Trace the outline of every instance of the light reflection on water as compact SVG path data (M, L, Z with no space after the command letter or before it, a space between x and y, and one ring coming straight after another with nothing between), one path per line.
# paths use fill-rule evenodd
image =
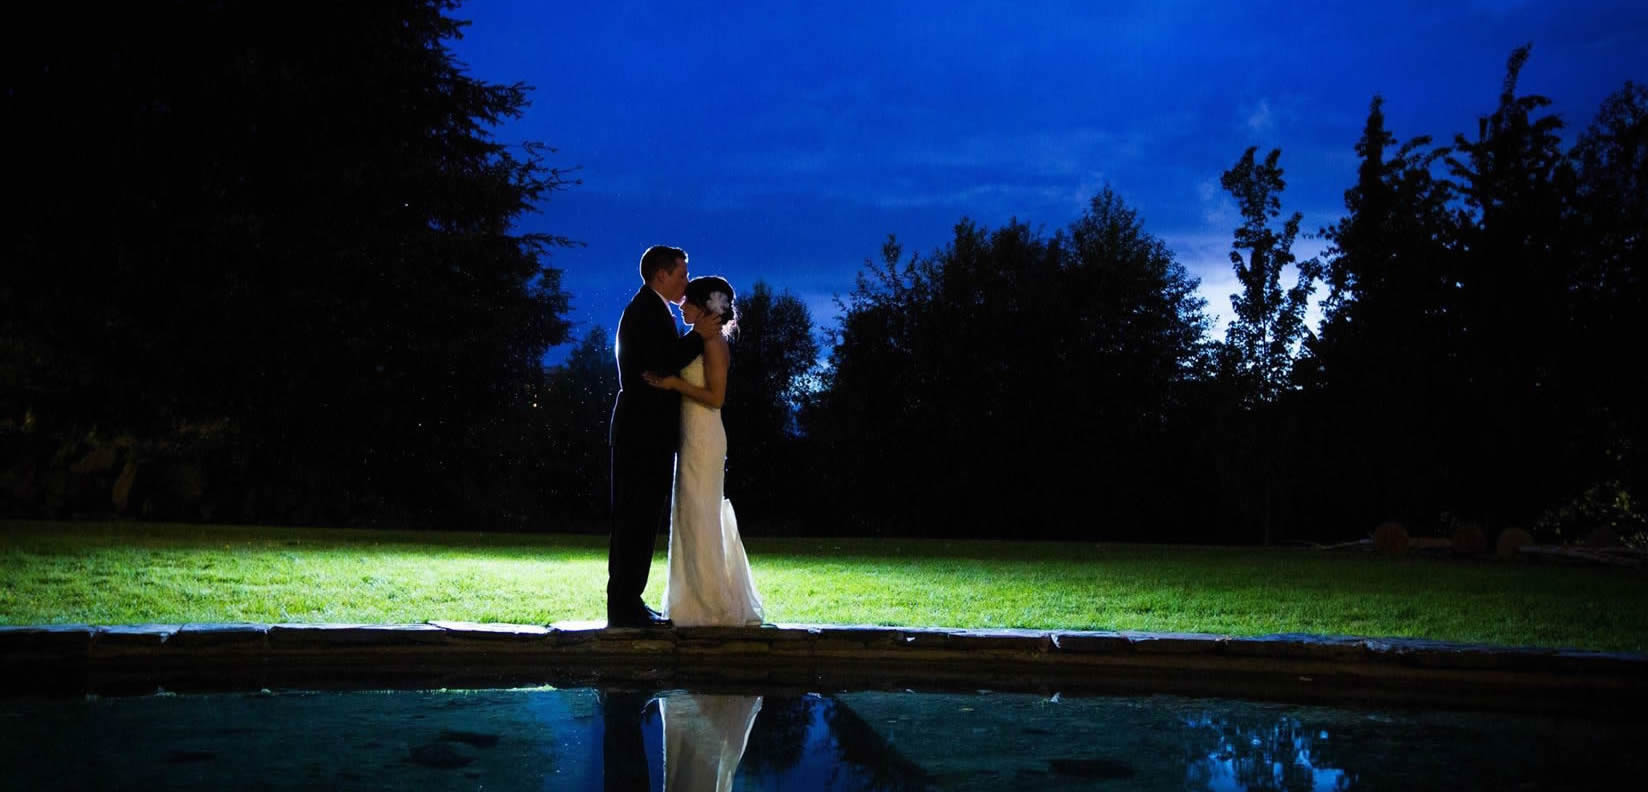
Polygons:
M1611 779L1641 779L1643 726L1568 718L1307 706L1183 697L1048 697L1018 693L768 692L764 694L537 688L503 690L237 693L72 699L0 699L0 776L9 788L187 789L325 787L371 789L750 789L754 790L1055 789L1334 790L1441 788L1559 789L1607 786Z

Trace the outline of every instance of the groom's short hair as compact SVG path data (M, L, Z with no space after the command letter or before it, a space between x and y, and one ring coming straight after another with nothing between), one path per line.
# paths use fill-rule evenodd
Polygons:
M650 282L654 273L660 270L673 271L677 261L683 261L687 259L687 253L679 248L662 245L655 245L648 248L644 253L640 262L640 273L644 282Z

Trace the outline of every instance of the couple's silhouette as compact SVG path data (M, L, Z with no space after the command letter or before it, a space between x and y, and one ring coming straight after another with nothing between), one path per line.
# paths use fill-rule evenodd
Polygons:
M738 317L731 284L716 276L688 279L687 254L677 247L653 246L643 254L639 270L644 283L624 310L618 329L616 352L620 388L613 411L610 434L613 520L609 543L608 626L647 627L762 624L763 606L755 589L731 503L724 498L724 468L727 444L720 413L726 394L731 349L727 338ZM642 601L659 529L669 531L669 570L661 615ZM680 336L670 306L677 304L693 330Z

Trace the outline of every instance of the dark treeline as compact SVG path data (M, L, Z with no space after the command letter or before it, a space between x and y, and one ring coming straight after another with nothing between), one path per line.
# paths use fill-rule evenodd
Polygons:
M1517 94L1517 78L1530 53L1524 46L1510 57L1503 90L1475 131L1441 145L1424 136L1398 143L1375 96L1356 152L1362 161L1339 223L1320 232L1331 246L1321 259L1295 259L1301 215L1284 212L1281 151L1245 151L1220 180L1243 215L1232 234L1231 260L1240 284L1225 337L1211 339L1193 281L1110 190L1070 227L1045 236L1018 222L993 231L963 221L944 249L902 261L896 244L865 267L835 339L825 386L801 412L823 493L815 501L859 532L1257 542L1355 538L1392 519L1422 534L1442 535L1472 524L1488 533L1517 526L1552 540L1574 541L1600 528L1640 540L1648 525L1640 499L1648 490L1644 419L1644 245L1648 224L1648 89L1629 83L1610 97L1573 147L1564 147L1548 98ZM1319 282L1326 297L1321 328L1305 325L1309 296Z
M1357 154L1362 162L1321 259L1297 260L1300 215L1286 212L1282 152L1237 151L1221 182L1243 214L1230 250L1240 287L1225 336L1214 338L1194 279L1115 191L1101 191L1078 219L1050 232L1024 221L991 230L962 218L950 242L933 252L904 251L893 238L863 268L823 349L801 301L765 283L743 284L728 403L728 488L754 535L791 532L1241 542L1352 539L1387 519L1438 534L1464 523L1525 528L1565 541L1603 525L1627 537L1644 530L1645 443L1643 242L1648 225L1648 89L1627 83L1568 146L1546 98L1516 93L1527 48L1513 53L1501 97L1484 96L1480 128L1447 141L1396 138L1374 97ZM11 149L0 307L0 507L6 514L541 530L600 529L606 512L607 422L616 385L608 327L573 335L550 249L569 239L514 231L518 219L569 182L541 145L494 142L486 125L521 113L529 89L481 83L464 73L441 43L459 32L450 1L407 0L329 11L324 23L275 4L146 3L80 21L43 9L5 59L4 111L20 139ZM1320 328L1304 320L1312 290L1326 299ZM573 343L561 366L539 364L547 348Z

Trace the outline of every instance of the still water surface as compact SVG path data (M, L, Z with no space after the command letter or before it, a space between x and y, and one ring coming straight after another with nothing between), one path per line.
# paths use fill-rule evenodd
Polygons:
M1639 788L1648 765L1648 731L1636 722L1394 709L1357 709L1173 696L1081 697L1011 693L846 692L743 694L548 688L231 693L113 697L0 699L0 776L7 789L459 789L882 790L937 789L1347 790Z

